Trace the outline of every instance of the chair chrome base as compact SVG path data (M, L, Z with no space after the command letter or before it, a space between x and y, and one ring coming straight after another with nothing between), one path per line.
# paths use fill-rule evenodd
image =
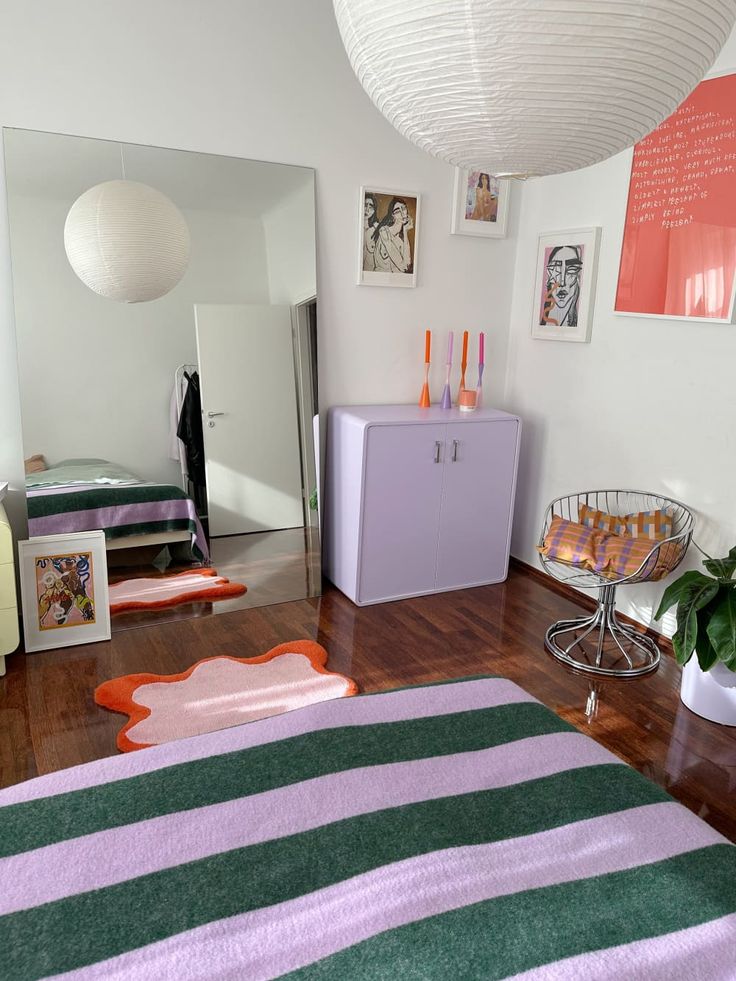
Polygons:
M593 615L558 621L549 628L545 635L545 648L557 659L575 669L590 674L609 677L628 678L641 676L656 670L660 659L660 650L654 641L618 619L615 608L616 585L601 586L597 608ZM585 640L596 631L597 635L594 654L590 655L582 645ZM558 644L557 638L565 634L572 634L572 640L565 646Z

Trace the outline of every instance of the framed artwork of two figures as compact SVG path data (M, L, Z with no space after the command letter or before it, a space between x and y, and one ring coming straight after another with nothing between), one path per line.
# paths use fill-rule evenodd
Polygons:
M371 186L360 189L359 239L359 263L358 284L403 287L414 287L416 283L417 255L417 234L420 218L420 197L418 193L387 190Z

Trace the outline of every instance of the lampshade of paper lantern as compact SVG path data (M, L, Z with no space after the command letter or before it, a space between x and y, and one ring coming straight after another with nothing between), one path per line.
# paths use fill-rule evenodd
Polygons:
M185 219L173 202L159 191L143 183L125 180L113 180L96 185L83 193L71 207L64 226L64 242L66 253L72 268L81 281L97 294L120 302L135 303L157 299L173 289L187 270L190 252L190 235Z
M363 88L390 123L417 146L454 165L502 176L529 176L566 172L599 162L639 141L672 112L702 79L728 36L736 18L736 4L728 0L434 0L333 0L337 22L350 62Z

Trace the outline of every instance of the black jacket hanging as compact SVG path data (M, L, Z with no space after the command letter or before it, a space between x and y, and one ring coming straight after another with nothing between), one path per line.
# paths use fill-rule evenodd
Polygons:
M194 371L191 375L184 373L188 383L182 406L177 429L177 436L185 444L189 479L195 487L195 502L198 506L204 503L205 497L204 490L206 486L205 469L205 460L200 389L198 372Z

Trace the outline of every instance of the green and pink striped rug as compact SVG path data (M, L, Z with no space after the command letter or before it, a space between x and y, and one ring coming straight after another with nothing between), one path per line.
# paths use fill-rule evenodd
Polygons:
M82 981L120 979L268 978L286 975L307 979L424 978L622 979L733 978L736 925L736 849L714 830L588 737L576 731L509 680L481 678L325 702L283 715L54 773L0 792L0 945L4 978L66 977Z

